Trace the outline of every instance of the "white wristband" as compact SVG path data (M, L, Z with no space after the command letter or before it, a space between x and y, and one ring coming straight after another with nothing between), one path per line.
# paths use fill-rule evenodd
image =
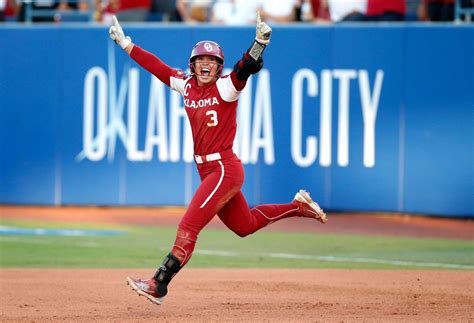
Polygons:
M261 38L255 37L255 41L259 42L261 44L266 46L270 43L270 39L266 40Z
M123 48L121 49L125 49L129 45L131 44L131 40L130 37L126 37L125 39L121 41L119 45Z

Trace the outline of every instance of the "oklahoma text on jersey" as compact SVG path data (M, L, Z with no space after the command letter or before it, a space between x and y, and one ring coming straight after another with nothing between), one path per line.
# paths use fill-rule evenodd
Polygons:
M199 108L211 106L216 105L220 104L219 103L218 99L215 97L211 97L213 98L201 99L197 101L186 98L184 99L184 103L185 107L190 108Z

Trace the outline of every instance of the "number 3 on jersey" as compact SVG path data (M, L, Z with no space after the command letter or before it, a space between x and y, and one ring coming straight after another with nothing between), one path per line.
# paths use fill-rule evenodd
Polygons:
M218 123L217 112L214 110L209 110L207 111L206 112L206 116L210 115L210 122L207 123L207 126L210 127L214 127L218 125Z

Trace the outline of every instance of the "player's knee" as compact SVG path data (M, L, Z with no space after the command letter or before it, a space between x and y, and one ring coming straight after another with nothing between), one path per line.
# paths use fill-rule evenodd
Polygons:
M253 233L255 231L245 228L240 228L232 231L240 237L243 238Z

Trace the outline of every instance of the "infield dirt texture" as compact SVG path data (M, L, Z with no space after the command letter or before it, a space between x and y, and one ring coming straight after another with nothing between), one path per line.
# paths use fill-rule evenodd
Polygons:
M470 270L352 270L330 269L207 269L184 268L173 282L170 293L162 306L154 305L132 291L125 283L125 276L149 277L154 269L1 269L0 277L1 294L0 321L5 322L188 322L254 321L259 322L474 322L474 272ZM406 236L474 240L474 222L430 218L355 214L351 215L339 214L331 217L328 226L308 225L307 219L284 220L264 230L282 230L325 232ZM178 224L180 212L154 209L70 208L0 207L1 217L5 219L117 223L148 225ZM210 227L223 228L219 221L212 221ZM157 261L163 257L157 254Z

